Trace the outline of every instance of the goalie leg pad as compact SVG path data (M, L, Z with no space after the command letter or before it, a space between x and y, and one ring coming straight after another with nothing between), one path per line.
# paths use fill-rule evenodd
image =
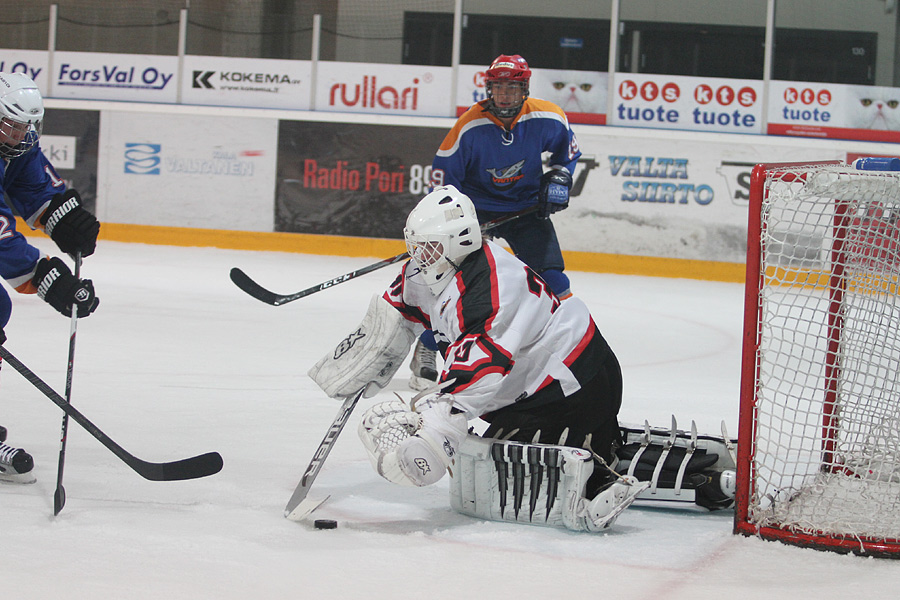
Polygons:
M379 388L384 388L399 368L408 353L415 336L402 315L380 296L373 296L366 315L360 325L311 368L308 374L330 398L343 398L356 393L363 387L369 386L364 397L370 397L376 394Z
M647 485L628 480L615 483L592 500L585 498L585 487L593 469L592 453L582 449L556 445L521 443L469 435L462 443L451 465L450 503L453 509L463 514L487 520L514 522L534 525L560 527L577 531L598 531L608 528L619 515Z
M698 434L694 422L689 433L678 429L673 416L671 429L651 428L646 421L643 429L626 427L620 428L624 445L615 451L619 461L617 468L622 472L649 483L648 489L640 494L636 500L641 505L702 507L711 511L730 507L733 503L734 495L735 465L732 451L736 441L725 436L721 437Z

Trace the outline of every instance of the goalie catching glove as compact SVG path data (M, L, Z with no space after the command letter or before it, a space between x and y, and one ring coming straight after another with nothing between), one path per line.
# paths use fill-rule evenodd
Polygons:
M57 245L61 251L72 256L79 252L84 257L90 256L95 251L100 225L96 217L83 208L81 199L77 191L70 189L64 193L54 195L39 221L47 234Z
M91 314L98 306L99 300L96 296L91 279L77 279L60 258L42 258L37 264L32 282L37 288L37 295L62 314L71 317L73 305L77 307L77 318L85 317Z
M550 215L568 207L569 197L569 191L572 186L572 177L566 169L551 169L542 175L538 200L538 218L547 219Z
M406 486L428 486L440 480L450 465L460 445L467 435L467 420L464 413L454 407L452 394L432 394L419 400L413 399L414 409L401 400L386 401L375 405L364 413L358 431L371 462L377 473L389 481Z

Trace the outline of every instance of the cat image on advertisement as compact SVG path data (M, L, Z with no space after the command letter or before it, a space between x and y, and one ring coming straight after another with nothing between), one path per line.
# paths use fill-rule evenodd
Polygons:
M606 111L605 83L600 72L567 70L545 70L533 77L531 95L550 101L559 106L566 112L589 113L602 113Z
M900 89L892 88L864 88L852 90L849 96L849 122L851 127L878 130L900 130Z

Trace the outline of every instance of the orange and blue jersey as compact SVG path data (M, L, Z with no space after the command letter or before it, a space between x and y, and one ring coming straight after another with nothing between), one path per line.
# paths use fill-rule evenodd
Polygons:
M564 168L573 173L577 161L581 154L574 134L563 110L551 102L535 98L527 98L508 131L501 121L487 110L487 100L475 104L460 117L445 138L436 154L432 166L432 186L452 185L471 198L476 208L483 211L514 212L536 204L543 170L543 153L550 152L548 167Z

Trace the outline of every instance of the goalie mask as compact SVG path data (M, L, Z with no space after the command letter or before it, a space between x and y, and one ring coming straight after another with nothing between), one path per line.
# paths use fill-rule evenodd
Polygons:
M511 118L517 115L529 93L529 84L531 72L525 59L518 55L499 55L485 72L485 84L486 94L489 100L488 109L494 115L501 118Z
M404 233L408 253L428 286L436 296L449 284L463 258L482 247L482 235L475 208L471 200L453 186L441 186L425 196L409 214Z
M33 80L21 73L0 73L0 158L9 159L24 155L34 147L41 135L44 110L41 94Z

